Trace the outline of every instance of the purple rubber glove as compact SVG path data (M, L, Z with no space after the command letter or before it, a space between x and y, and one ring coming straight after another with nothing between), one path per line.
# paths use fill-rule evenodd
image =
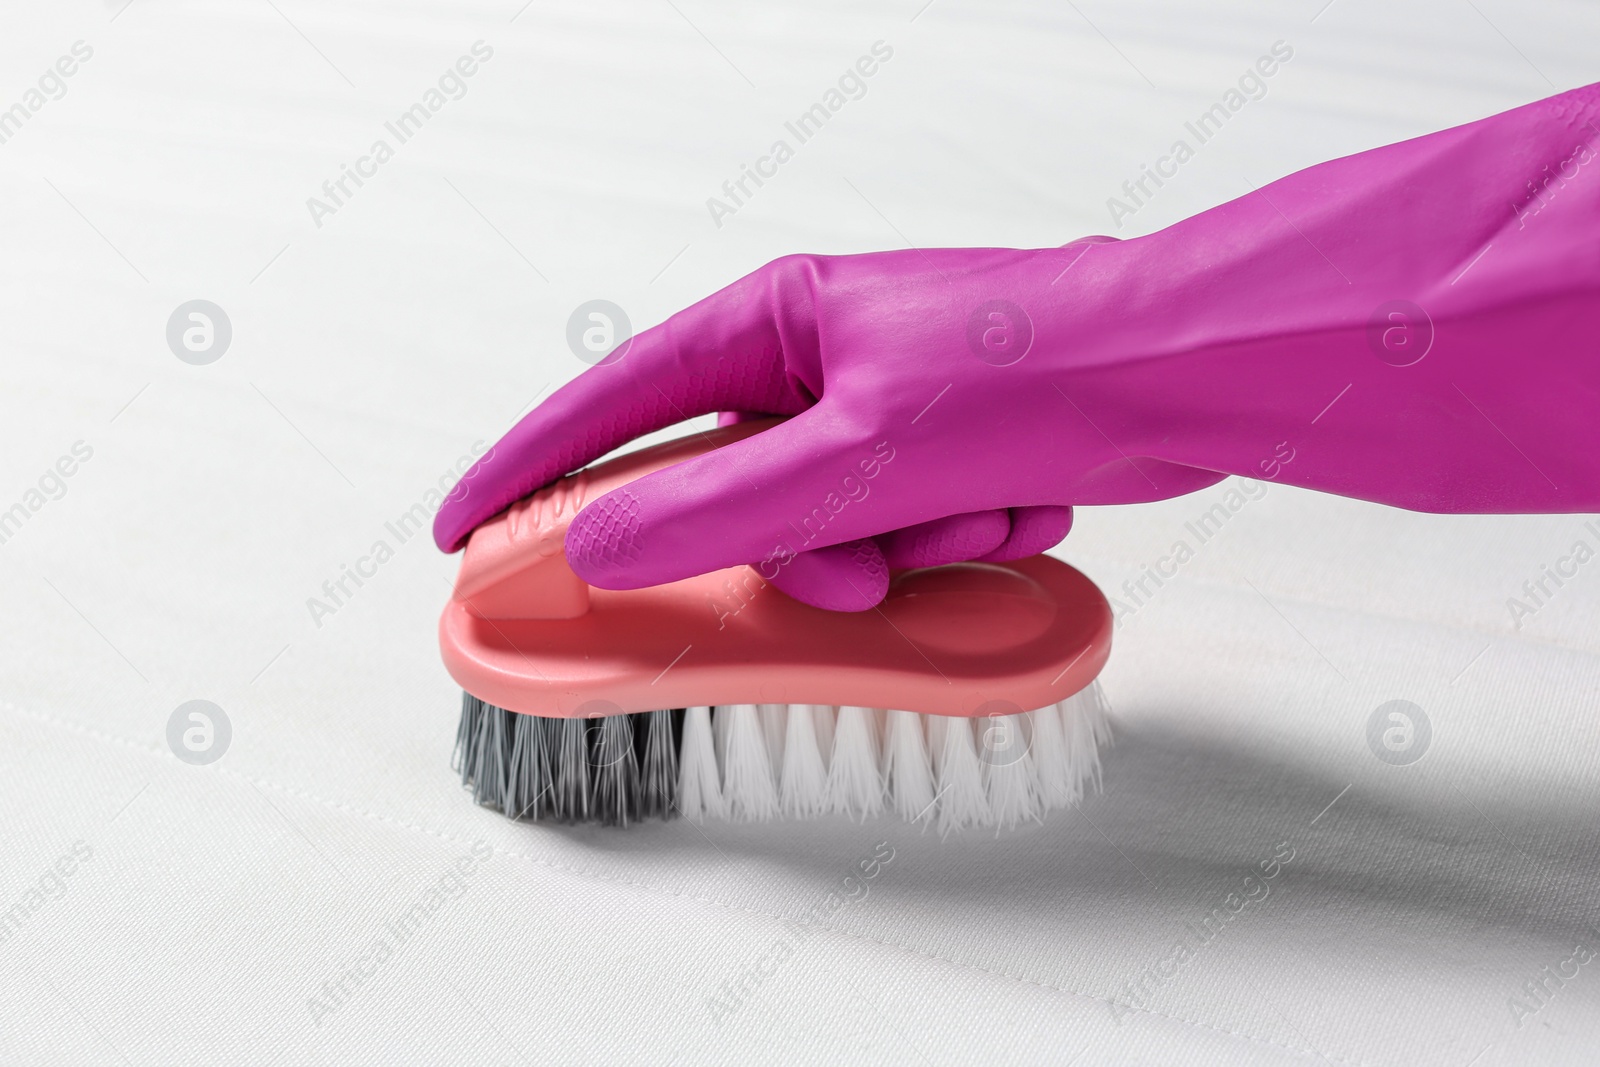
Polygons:
M599 498L573 521L565 546L573 569L594 586L631 589L748 562L792 595L823 607L860 611L882 599L891 567L1022 557L1049 548L1068 532L1071 504L1137 503L1194 491L1233 473L1430 512L1600 511L1600 86L1592 86L1461 127L1313 167L1145 238L1090 238L1061 248L928 250L782 258L637 336L621 360L589 369L529 414L470 472L436 517L435 541L455 551L475 526L531 492L637 436L710 411L794 415L788 422Z

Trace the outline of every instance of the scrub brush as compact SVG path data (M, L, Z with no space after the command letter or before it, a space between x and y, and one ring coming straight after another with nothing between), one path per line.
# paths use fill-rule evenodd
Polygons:
M1107 709L1095 678L1108 657L1113 618L1097 586L1072 567L1044 555L1002 564L962 563L898 573L881 607L858 613L830 612L790 599L749 566L735 567L653 588L623 591L590 588L565 564L565 529L584 504L637 478L758 431L747 422L635 452L563 478L474 530L439 628L443 660L464 694L453 764L478 802L517 819L626 826L651 818L759 820L838 814L861 818L888 812L947 832L964 826L1009 827L1076 803L1099 778L1098 748L1110 739Z

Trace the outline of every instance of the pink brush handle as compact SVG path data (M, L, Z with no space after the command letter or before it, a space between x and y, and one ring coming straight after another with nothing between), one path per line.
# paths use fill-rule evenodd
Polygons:
M572 619L586 614L590 607L590 586L569 567L564 549L567 529L584 505L641 477L758 433L783 420L769 419L752 420L640 450L567 476L522 500L476 529L470 536L453 596L475 617L486 619Z

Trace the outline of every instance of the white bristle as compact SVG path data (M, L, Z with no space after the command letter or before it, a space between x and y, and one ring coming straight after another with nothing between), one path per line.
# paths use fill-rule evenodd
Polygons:
M1072 779L1078 785L1076 798L1081 796L1084 788L1091 780L1098 791L1101 781L1100 775L1099 746L1112 740L1106 704L1099 686L1096 682L1057 705L1066 735Z
M985 789L991 821L999 828L1011 828L1024 821L1038 818L1042 811L1031 743L1030 714L995 716L977 721L978 751L983 768ZM1056 718L1055 710L1051 707L1049 717Z
M929 729L930 745L936 732L941 735L938 745L939 829L944 833L970 825L981 825L989 822L990 816L988 801L984 789L982 769L974 743L972 721L962 718L953 718L942 724L940 730Z
M716 708L717 719L726 721L724 754L722 768L723 792L731 819L765 821L778 813L779 800L771 762L769 745L759 705L742 704Z
M933 777L937 779L939 755L945 742L945 733L951 720L950 717L940 715L918 716L926 741L930 759L930 766Z
M783 766L784 741L786 729L786 721L790 705L765 703L756 705L771 766L774 772L774 780L777 781L777 771Z
M931 817L936 797L924 726L925 717L909 711L888 710L886 718L887 732L884 756L884 778L889 794L889 804L898 815L909 820Z
M825 765L829 762L833 748L839 707L831 705L812 705L819 710L814 718L818 748L823 755Z
M699 821L708 816L726 818L726 808L721 790L710 706L686 708L679 757L678 808L686 818Z
M835 708L825 705L794 705L789 707L784 738L780 794L784 814L789 817L808 817L826 810L828 777L821 739L824 722L831 728Z
M1081 784L1071 760L1072 753L1063 724L1063 702L1029 713L1031 725L1031 751L1039 799L1045 811L1068 807L1081 797Z
M872 709L846 706L838 709L828 776L828 810L849 816L862 818L882 812L885 782L880 771L880 751L877 715Z
M727 748L730 717L720 709L714 706L710 710L714 743L714 752L719 768L725 768L727 761Z
M1095 681L1068 701L1078 700L1076 707L1082 709L1076 712L1085 716L1090 725L1096 746L1108 746L1114 742L1110 716L1112 711L1099 682ZM1095 764L1098 770L1098 758Z

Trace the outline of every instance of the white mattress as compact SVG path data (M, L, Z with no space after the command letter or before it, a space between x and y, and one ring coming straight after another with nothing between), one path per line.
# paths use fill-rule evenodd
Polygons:
M55 1064L694 1062L1592 1064L1600 1041L1600 826L1600 561L1585 564L1530 615L1507 605L1581 541L1600 548L1592 517L1426 517L1274 486L1237 506L1204 545L1188 530L1231 486L1159 505L1085 510L1060 555L1095 577L1125 608L1105 682L1119 725L1102 792L1079 811L1015 833L941 838L888 821L578 831L512 824L472 805L448 770L459 692L438 664L433 626L456 561L386 527L538 395L584 368L564 345L566 316L584 299L611 299L643 327L780 253L930 245L1059 243L1089 232L1144 233L1312 162L1478 117L1595 79L1600 10L1572 2L1285 3L807 4L440 2L79 0L0 13L0 109L22 101L30 116L0 147L1 511L23 502L28 517L0 546L0 910L21 907L0 929L0 1063ZM1294 57L1119 230L1105 204L1280 39ZM706 204L880 39L894 54L758 193L716 223ZM233 341L213 364L181 363L163 332L174 308L200 298L226 309ZM168 751L168 717L194 698L220 705L233 732L220 760L192 767ZM1368 719L1392 699L1416 704L1432 728L1423 758L1397 766L1368 746ZM403 145L385 130L481 39L494 53ZM387 135L395 153L316 221L306 201ZM330 614L307 606L382 539L394 552ZM1119 592L1182 538L1196 555L1149 597ZM25 94L80 39L91 49L55 100ZM876 855L872 880L843 881Z

